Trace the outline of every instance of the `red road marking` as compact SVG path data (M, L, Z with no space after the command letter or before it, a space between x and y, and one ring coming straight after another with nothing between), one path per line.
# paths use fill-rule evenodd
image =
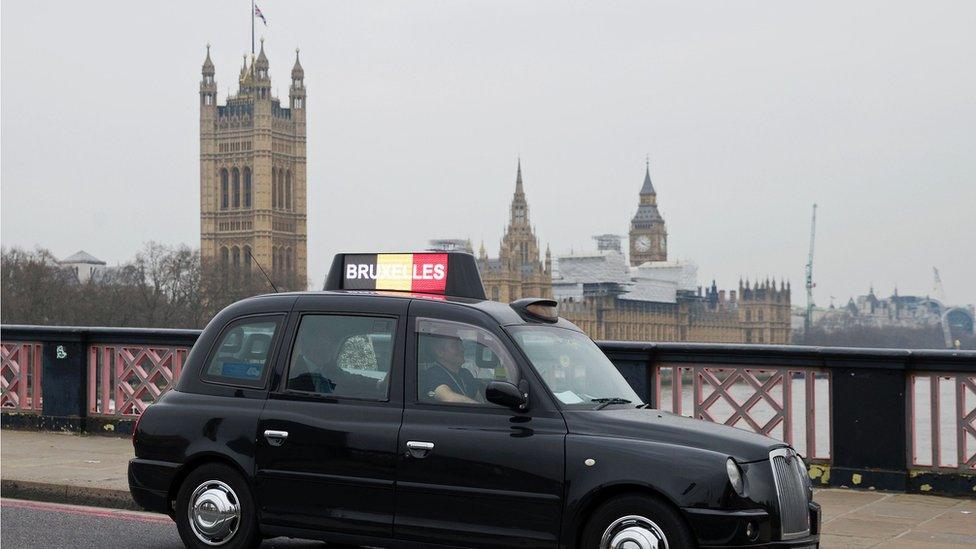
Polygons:
M0 502L0 507L5 507L29 509L43 511L67 513L77 515L114 519L135 522L167 524L173 524L172 520L165 515L90 507L12 499L2 498Z

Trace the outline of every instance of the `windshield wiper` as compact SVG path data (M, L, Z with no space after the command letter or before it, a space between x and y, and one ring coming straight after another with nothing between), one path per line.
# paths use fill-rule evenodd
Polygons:
M593 410L600 410L611 404L629 404L632 402L627 399L615 397L607 397L605 398L597 398L591 399L591 403L592 402L600 403Z

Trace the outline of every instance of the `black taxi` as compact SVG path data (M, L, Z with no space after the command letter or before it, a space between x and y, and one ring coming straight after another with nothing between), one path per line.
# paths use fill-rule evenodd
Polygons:
M134 430L135 456L127 472L132 496L143 508L171 515L187 547L253 547L264 538L282 536L386 547L482 547L634 549L704 547L818 547L820 516L801 457L788 445L754 433L649 409L598 347L572 323L558 317L554 300L522 299L509 305L486 300L472 255L424 253L420 254L338 254L323 291L262 295L232 304L213 319L192 348L176 386L143 413Z

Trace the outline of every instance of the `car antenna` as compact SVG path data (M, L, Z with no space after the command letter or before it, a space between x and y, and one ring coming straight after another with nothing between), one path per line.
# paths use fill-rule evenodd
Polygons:
M267 274L259 262L254 257L249 249L245 248L245 250L251 259L258 267L262 273L276 293L280 293L280 290L276 286L272 280Z

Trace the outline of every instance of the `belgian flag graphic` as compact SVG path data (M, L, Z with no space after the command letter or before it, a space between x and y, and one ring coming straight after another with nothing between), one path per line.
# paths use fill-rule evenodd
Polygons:
M425 293L444 294L447 286L448 264L448 253L407 253L405 254L348 254L344 256L343 275L343 285L344 289L402 291Z

